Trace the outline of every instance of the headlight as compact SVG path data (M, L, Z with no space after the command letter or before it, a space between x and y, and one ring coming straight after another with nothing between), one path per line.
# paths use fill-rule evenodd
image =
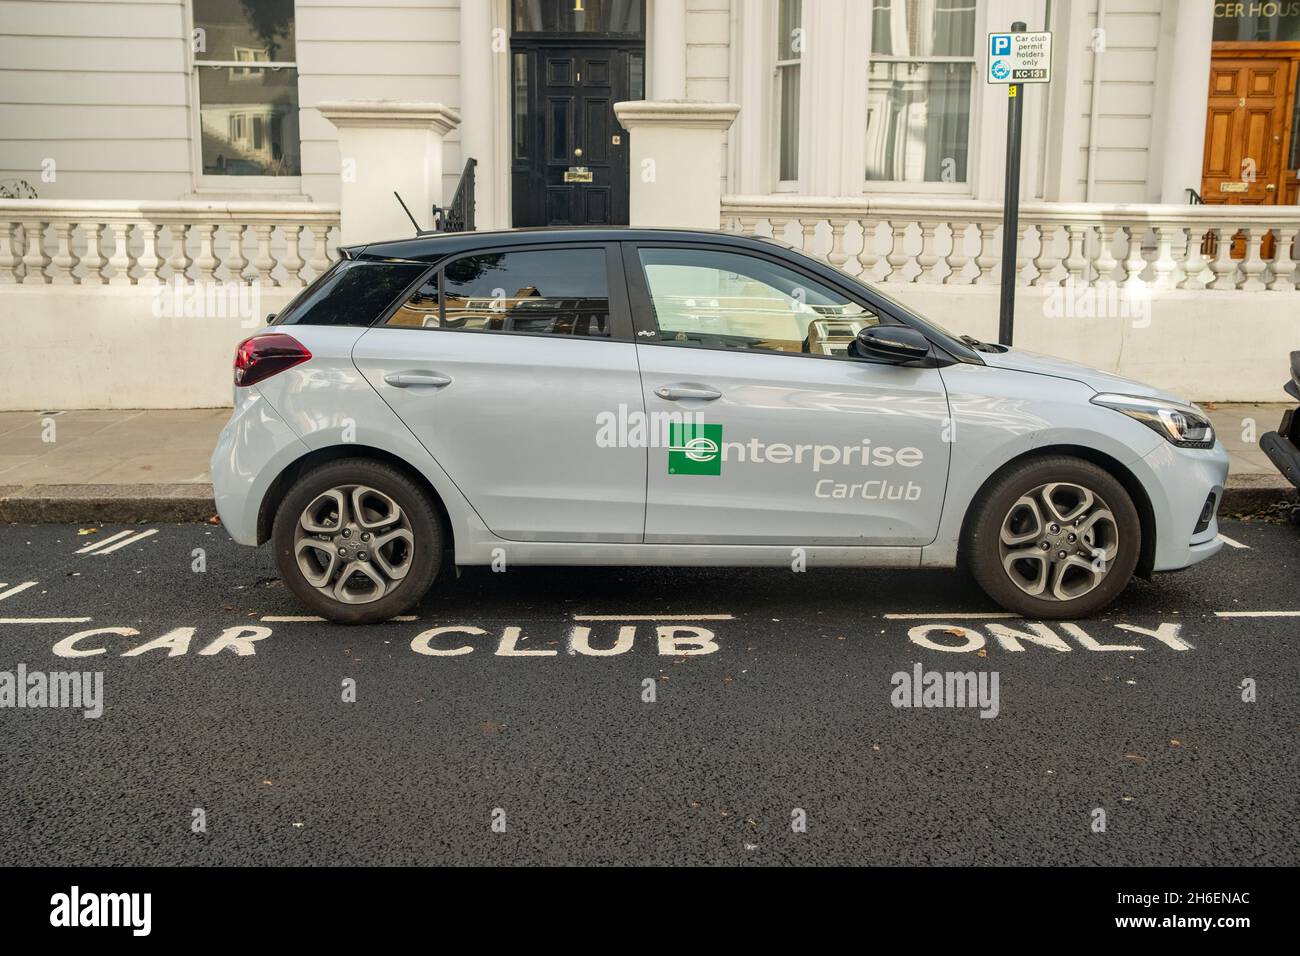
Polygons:
M1215 438L1212 425L1207 416L1197 407L1158 399L1114 394L1100 394L1092 398L1092 402L1121 412L1149 427L1177 446L1189 448L1211 448L1214 444Z

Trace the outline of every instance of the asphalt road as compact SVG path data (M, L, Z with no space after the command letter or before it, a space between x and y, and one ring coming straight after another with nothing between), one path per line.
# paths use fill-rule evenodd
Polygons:
M103 716L90 720L74 709L0 708L0 864L852 863L857 864L1300 864L1300 654L1300 529L1284 524L1228 522L1222 531L1242 545L1195 569L1134 584L1104 616L1070 625L969 617L998 611L957 573L824 570L473 569L441 581L410 620L354 629L278 618L305 614L278 580L267 552L238 548L216 526L0 527L0 672L102 671ZM918 661L924 671L998 674L997 716L982 718L980 708L896 707L896 673L911 676ZM1295 611L1291 617L1219 617L1255 611ZM571 640L575 626L592 628L587 643ZM1242 701L1244 681L1254 681L1256 700ZM443 626L482 629L424 636ZM355 702L343 701L346 680L355 681ZM99 627L127 630L67 638Z

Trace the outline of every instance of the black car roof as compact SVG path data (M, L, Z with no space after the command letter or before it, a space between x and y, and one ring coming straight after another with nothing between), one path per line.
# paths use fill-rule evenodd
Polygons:
M343 251L351 259L399 259L411 261L432 261L449 255L480 248L544 243L577 243L631 241L706 241L742 247L791 250L789 245L770 238L709 230L632 228L628 227L545 227L490 231L433 233L406 239L377 242L348 248Z

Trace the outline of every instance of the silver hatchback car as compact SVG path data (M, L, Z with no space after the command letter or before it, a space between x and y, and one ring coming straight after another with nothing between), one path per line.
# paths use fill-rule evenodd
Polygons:
M1228 459L1199 408L1147 386L1064 361L955 337L856 279L774 241L726 234L668 230L579 229L438 235L345 249L341 260L236 351L234 411L211 458L217 505L224 526L240 544L271 543L284 581L311 611L338 622L359 623L391 618L419 601L444 565L575 565L965 567L1001 607L1038 619L1086 616L1109 603L1134 575L1183 568L1219 551L1215 513L1228 471Z

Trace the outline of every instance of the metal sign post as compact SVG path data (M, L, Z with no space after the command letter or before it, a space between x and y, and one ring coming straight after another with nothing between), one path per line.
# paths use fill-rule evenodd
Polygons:
M999 326L999 344L1010 346L1013 341L1017 251L1019 232L1019 212L1023 116L1023 91L1025 83L1046 83L1050 81L1051 63L1051 33L1028 33L1026 23L1014 22L1010 33L989 34L988 83L1008 85L1008 115L1002 251Z
M1017 248L1018 244L1023 110L1022 84L1013 83L1008 86L1008 115L1004 191L1004 216L1002 241L1001 288L999 319L999 343L1009 347L1013 342ZM1020 33L1026 30L1026 23L1016 22L1011 27L1012 33Z

